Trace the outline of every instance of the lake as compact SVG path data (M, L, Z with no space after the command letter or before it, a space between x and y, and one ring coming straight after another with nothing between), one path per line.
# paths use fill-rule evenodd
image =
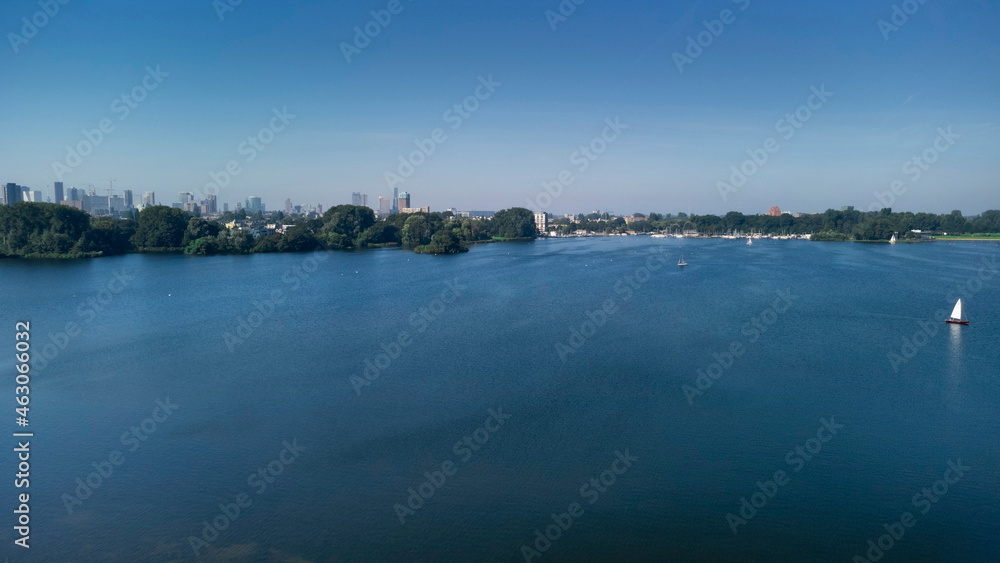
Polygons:
M249 561L845 561L849 560L994 561L1000 552L1000 244L988 241L890 245L759 240L750 248L741 240L614 237L481 245L460 256L430 257L393 249L346 253L210 257L141 255L74 261L0 260L0 273L8 289L2 316L12 356L16 321L30 321L32 345L30 489L15 489L16 454L4 456L6 524L0 528L11 561ZM31 550L16 547L13 511L18 492L30 492ZM961 296L970 326L947 325L942 320ZM7 364L8 427L15 431L13 367Z

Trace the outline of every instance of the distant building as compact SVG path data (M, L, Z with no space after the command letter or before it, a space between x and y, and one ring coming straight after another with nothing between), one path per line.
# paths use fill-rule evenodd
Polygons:
M145 207L154 206L156 205L155 198L155 192L151 191L148 191L143 194L142 201L142 205Z
M406 207L399 210L400 213L408 214L417 213L430 213L429 205L424 207L416 208L410 208Z
M264 206L260 197L256 196L251 196L246 198L246 202L245 207L248 213L254 213L258 211L264 212Z
M392 203L390 199L385 197L379 196L378 201L378 207L377 212L380 217L384 217L390 215L392 211Z
M23 201L38 202L43 202L43 196L41 191L25 188L23 191Z
M290 198L286 198L285 203L285 209L284 213L289 216L292 212L293 207L292 202Z
M768 212L768 216L776 217L781 216L782 212L778 206L772 206Z
M548 212L542 212L540 213L535 213L534 216L536 229L537 229L539 233L543 233L543 234L547 231L548 223Z
M228 203L224 203L224 212L229 212L229 205Z
M646 221L647 219L646 217L642 217L632 216L630 217L624 217L624 221L628 224L632 224L633 223L642 221Z
M842 206L841 211L854 211L856 207L852 206Z
M392 205L391 206L390 213L399 213L399 205L398 188L394 188L393 191Z
M408 192L404 192L399 195L398 205L401 211L404 208L411 208L410 201L410 195Z
M133 192L130 190L124 190L124 202L126 208L133 208Z
M190 192L179 192L179 197L178 201L183 204L194 201L194 195Z
M15 183L9 183L3 186L2 195L2 203L5 205L11 205L22 200L22 188Z
M321 204L317 204L317 212L319 215L323 215L323 205Z
M63 182L54 182L54 203L61 203L64 199L64 186Z

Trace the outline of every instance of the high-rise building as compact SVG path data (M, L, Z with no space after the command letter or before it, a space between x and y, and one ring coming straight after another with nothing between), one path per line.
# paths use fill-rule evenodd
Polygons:
M285 214L289 216L292 212L293 207L292 202L290 198L286 198L285 205Z
M390 215L392 210L392 204L391 199L380 196L378 198L378 207L377 212L380 217L384 217Z
M84 190L72 187L68 190L67 197L68 201L82 201L84 194Z
M133 192L130 190L124 190L124 203L126 208L133 208Z
M142 205L145 207L152 206L156 206L155 197L155 191L148 191L143 194L142 201Z
M357 206L362 206L362 194L359 192L353 192L352 195L352 205Z
M397 203L399 209L406 208L411 208L410 201L410 194L407 192L401 192L399 196Z
M392 205L391 208L390 213L399 213L399 207L398 188L394 188L393 191Z
M194 201L194 195L190 192L179 192L179 197L178 201L183 204Z
M224 203L224 212L229 212L229 205L228 203Z
M254 213L258 211L264 212L264 207L262 203L262 199L257 196L251 196L246 198L245 207L248 213Z
M54 182L54 203L61 203L64 199L64 186L63 182Z
M11 205L22 200L22 188L15 183L9 183L3 186L2 195L2 203L6 205Z
M323 215L323 206L322 204L318 204L317 207L317 212L319 215Z
M547 232L547 228L548 212L544 212L540 213L534 213L535 225L538 232L543 234Z
M217 213L217 196L214 194L208 194L205 200L202 201L200 207L201 213L202 215L213 214Z
M29 188L23 187L22 201L37 202L41 202L43 197L41 191L36 190L32 190Z

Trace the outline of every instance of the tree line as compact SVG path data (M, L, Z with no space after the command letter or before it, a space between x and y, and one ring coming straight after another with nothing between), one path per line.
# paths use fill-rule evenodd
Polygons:
M723 215L688 215L682 212L675 216L655 213L635 215L647 219L627 224L624 218L597 214L578 215L578 220L557 219L552 222L563 232L585 230L601 233L621 233L626 231L647 232L682 232L687 230L719 235L734 232L772 234L812 234L815 240L844 240L867 241L889 240L895 232L901 238L916 238L920 236L914 230L927 234L947 234L1000 233L1000 210L987 211L973 219L966 219L959 209L946 214L894 212L888 207L879 211L865 212L854 210L828 210L823 213L794 216L787 213L779 216L747 215L734 211Z
M95 218L77 208L49 203L18 202L11 206L0 206L0 257L89 257L141 252L182 252L195 255L238 254L311 251L316 249L347 250L375 247L398 246L420 253L447 254L466 252L470 243L499 240L531 239L537 235L532 212L521 207L498 211L491 220L453 218L450 213L395 214L378 220L370 208L350 205L340 205L327 210L321 218L307 219L278 218L285 232L255 235L248 229L226 226L227 222L201 218L179 209L163 206L147 207L135 216L123 219ZM265 218L249 217L254 227L263 229Z

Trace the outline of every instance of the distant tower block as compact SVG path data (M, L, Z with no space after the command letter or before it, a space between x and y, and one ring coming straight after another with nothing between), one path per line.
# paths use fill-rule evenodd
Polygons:
M779 207L778 206L775 206L771 207L768 213L769 216L772 216L776 217L781 215L782 213Z

